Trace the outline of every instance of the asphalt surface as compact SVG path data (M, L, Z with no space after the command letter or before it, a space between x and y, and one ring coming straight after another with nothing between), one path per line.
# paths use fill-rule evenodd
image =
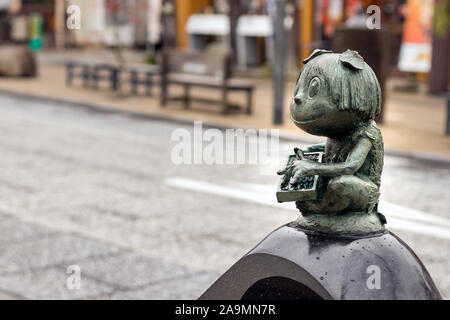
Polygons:
M38 101L5 95L0 95L0 299L196 299L222 273L270 232L279 226L295 219L297 214L292 203L282 207L276 204L274 190L279 180L275 173L291 149L302 144L286 141L281 143L278 157L273 157L270 165L175 165L171 153L176 142L170 140L174 130L185 129L192 134L193 126L155 120L141 119L124 114L91 111L79 106ZM386 156L382 183L382 208L388 219L388 227L409 244L422 260L445 298L450 298L450 163ZM74 290L67 287L68 266L77 266L81 269L80 289Z

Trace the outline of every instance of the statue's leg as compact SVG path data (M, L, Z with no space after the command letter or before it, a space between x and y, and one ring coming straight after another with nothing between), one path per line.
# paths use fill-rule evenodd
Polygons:
M367 182L353 175L346 175L333 178L329 181L324 194L320 201L309 201L297 204L300 210L303 214L319 213L325 214L332 213L353 212L372 211L378 200L379 194L378 187L374 184L370 182Z
M379 192L377 186L372 183L363 180L353 175L346 175L333 178L329 182L325 193L321 202L322 212L325 213L336 213L346 211L363 211L372 210L378 199Z

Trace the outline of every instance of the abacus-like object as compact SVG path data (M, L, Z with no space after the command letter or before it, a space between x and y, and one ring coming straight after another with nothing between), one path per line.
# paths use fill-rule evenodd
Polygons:
M289 202L298 201L317 200L317 187L319 179L319 175L304 177L299 181L291 186L289 184L290 176L285 176L290 173L286 173L281 180L278 186L277 192L276 194L278 202ZM322 163L323 152L312 152L303 154L306 159ZM295 155L290 155L287 162L286 166L290 166L298 157Z

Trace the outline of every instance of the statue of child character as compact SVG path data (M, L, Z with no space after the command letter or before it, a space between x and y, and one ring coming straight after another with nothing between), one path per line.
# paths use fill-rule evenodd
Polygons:
M384 217L376 212L379 196L380 178L383 166L384 147L381 133L373 120L379 115L381 106L381 90L374 72L357 52L348 50L344 53L338 54L325 50L315 50L312 55L303 61L305 65L298 78L293 98L290 107L291 119L299 128L311 134L328 137L326 143L312 146L304 150L294 149L298 159L277 174L284 175L284 181L293 185L303 177L317 175L323 178L318 193L318 199L313 201L297 201L296 205L304 217L319 214L323 215L362 214L373 213L381 227L385 222ZM323 162L319 163L304 159L303 152L324 152Z

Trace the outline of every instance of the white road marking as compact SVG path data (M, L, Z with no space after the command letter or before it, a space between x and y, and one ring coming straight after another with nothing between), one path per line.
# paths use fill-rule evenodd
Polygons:
M207 182L181 177L174 177L166 179L165 183L170 186L182 189L189 190L242 200L259 204L297 211L296 207L291 203L277 203L275 195L275 188L265 185L245 184L237 182L232 186L214 184ZM450 239L450 220L448 219L383 201L380 201L379 209L387 217L388 221L387 225L389 228L407 231L445 239ZM257 191L250 191L247 189L252 189Z

